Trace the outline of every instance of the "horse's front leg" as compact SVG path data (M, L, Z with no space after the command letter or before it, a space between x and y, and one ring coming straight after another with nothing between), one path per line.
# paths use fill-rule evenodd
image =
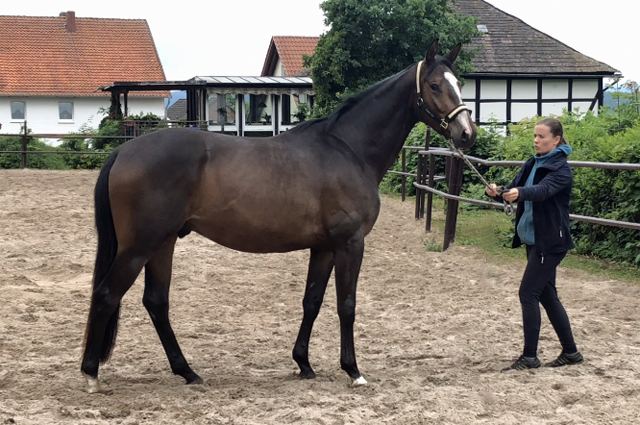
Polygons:
M307 278L305 293L303 303L304 314L300 329L293 351L293 358L300 367L300 379L312 379L316 376L309 363L308 356L309 342L312 329L314 322L317 317L321 307L329 278L333 269L333 252L312 249Z
M356 363L354 344L353 328L355 319L356 297L357 282L362 262L364 249L364 238L354 236L336 248L334 253L337 303L337 309L340 321L341 341L341 366L351 378L353 386L365 385L367 381L361 376Z

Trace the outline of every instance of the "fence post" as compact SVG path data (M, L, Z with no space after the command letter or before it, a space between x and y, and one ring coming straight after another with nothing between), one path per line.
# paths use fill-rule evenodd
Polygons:
M432 216L433 204L433 193L429 192L427 200L427 211L426 226L425 230L427 233L431 231ZM434 155L429 155L429 167L428 182L428 186L432 188L435 186L435 180L434 176L435 172L435 159Z
M420 217L421 209L420 211L421 205L421 199L423 190L416 187L415 212L415 219L418 220L422 217ZM416 182L421 185L422 179L422 162L418 153L417 169L416 174Z
M22 145L22 169L25 169L27 166L27 138L28 132L27 125L27 121L25 120L23 124Z
M401 178L402 184L402 202L404 202L406 198L406 177L405 172L406 174L406 149L403 148L402 151L401 161L402 169L401 167L402 173L403 173Z
M425 195L428 201L427 211L431 208L433 194L431 192L423 191L421 202L421 213L420 218L424 218L425 214ZM427 184L427 179L431 179L431 173L427 174L427 156L423 156L422 160L423 162L423 175L422 180L420 184L424 185ZM431 128L427 127L426 133L425 144L425 150L430 150L430 144Z
M455 242L455 236L457 220L458 207L459 201L451 199L449 199L447 203L445 229L444 234L443 251L447 250L451 242ZM463 173L463 164L462 159L452 157L450 162L449 181L449 194L460 196Z

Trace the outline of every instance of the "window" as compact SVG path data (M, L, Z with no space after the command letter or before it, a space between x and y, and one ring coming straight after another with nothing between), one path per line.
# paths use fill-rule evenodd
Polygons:
M59 102L59 119L62 120L73 120L73 103L67 102Z
M291 96L287 94L283 94L282 97L282 123L285 124L291 124Z
M24 102L11 102L10 106L11 112L11 119L14 120L24 120L26 115L26 103Z
M223 125L228 124L235 125L236 95L220 94L213 93L208 95L209 111L209 125Z

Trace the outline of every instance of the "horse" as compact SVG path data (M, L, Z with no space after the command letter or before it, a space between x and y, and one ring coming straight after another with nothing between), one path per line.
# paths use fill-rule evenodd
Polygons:
M98 367L110 358L116 339L121 300L141 271L145 270L143 304L150 316L169 361L172 372L191 384L204 382L187 363L169 321L169 295L174 247L177 239L195 232L225 247L249 253L273 253L309 249L310 257L303 301L303 317L292 355L300 370L300 379L314 379L315 373L308 361L309 340L314 322L319 312L330 276L334 269L341 338L340 364L355 386L367 384L357 367L353 332L356 302L356 287L364 251L364 239L376 222L380 206L378 187L383 177L398 155L408 134L418 121L422 121L453 141L456 147L464 149L473 145L477 133L470 112L461 99L461 86L451 70L462 46L457 45L445 56L437 55L439 45L436 39L430 46L423 60L380 82L344 102L329 117L307 121L286 132L270 138L245 138L185 129L165 129L138 137L123 144L113 151L98 176L94 192L95 220L98 242L81 368L90 394L100 391Z

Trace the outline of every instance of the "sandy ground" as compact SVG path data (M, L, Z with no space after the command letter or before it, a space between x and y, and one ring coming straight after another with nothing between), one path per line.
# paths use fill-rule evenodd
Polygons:
M640 323L638 319L640 287L626 282L597 279L579 271L560 269L558 287L573 324L578 346L586 358L584 365L504 374L497 372L520 354L522 339L517 288L524 264L505 266L482 257L470 247L453 247L445 253L428 252L424 243L423 223L413 221L413 205L384 197L381 217L369 237L359 285L355 340L359 367L370 385L351 389L349 377L339 369L339 336L333 283L330 287L311 339L310 360L319 377L312 381L300 381L290 353L298 331L308 252L254 256L229 250L193 234L177 243L171 299L171 317L175 332L193 369L205 379L207 385L187 386L171 373L153 326L141 302L143 284L140 279L123 299L120 333L112 360L100 369L105 394L87 394L78 366L88 305L96 242L93 227L92 190L98 173L91 171L0 171L0 424L430 424L632 424L640 422ZM544 363L560 353L554 332L544 317L539 356Z

